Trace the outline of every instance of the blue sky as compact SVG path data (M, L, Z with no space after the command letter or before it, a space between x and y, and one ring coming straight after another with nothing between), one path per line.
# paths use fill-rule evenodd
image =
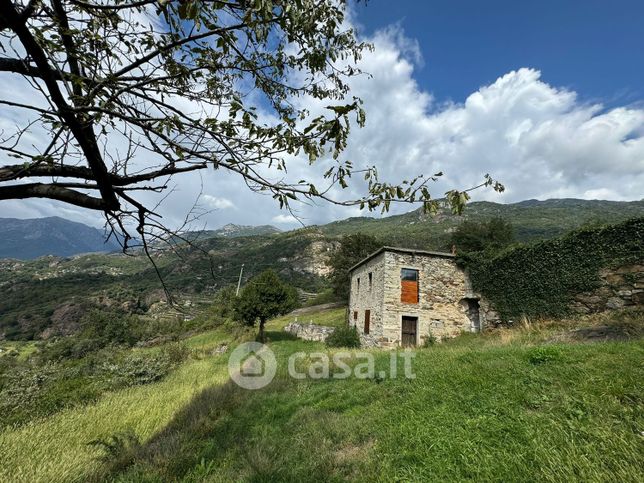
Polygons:
M393 23L398 23L408 37L417 41L425 63L416 69L414 76L421 87L431 92L440 100L463 102L468 95L507 72L523 67L530 67L540 70L549 83L575 91L582 100L602 102L607 107L641 101L644 97L644 0L542 0L536 1L514 0L441 0L437 1L407 0L370 0L366 5L362 2L354 7L358 22L367 36Z

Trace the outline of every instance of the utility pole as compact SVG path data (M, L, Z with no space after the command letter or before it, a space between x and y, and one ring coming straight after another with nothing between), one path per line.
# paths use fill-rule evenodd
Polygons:
M238 297L241 284L242 277L244 265L243 263L241 266L238 283L236 293L236 297L237 295Z

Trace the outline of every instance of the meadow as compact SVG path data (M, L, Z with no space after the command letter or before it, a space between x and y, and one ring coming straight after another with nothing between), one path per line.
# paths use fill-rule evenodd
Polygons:
M268 387L257 391L243 390L229 381L222 344L232 346L249 335L234 338L223 329L199 334L184 341L194 354L161 381L108 393L96 403L70 408L1 433L1 481L341 481L451 481L474 480L505 481L643 481L644 396L640 382L644 379L641 312L623 312L609 315L527 324L516 329L467 335L417 351L412 365L417 378L293 380L286 374L286 359L296 351L327 351L323 344L294 340L281 331L284 320L274 321L268 329L269 344L278 359L278 375ZM591 342L578 327L611 327L614 340ZM390 353L373 350L377 370L388 370Z

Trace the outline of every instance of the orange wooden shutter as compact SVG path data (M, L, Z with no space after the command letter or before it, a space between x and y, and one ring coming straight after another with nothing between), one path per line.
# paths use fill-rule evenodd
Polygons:
M401 280L401 302L406 303L412 303L417 304L419 300L418 293L418 281Z

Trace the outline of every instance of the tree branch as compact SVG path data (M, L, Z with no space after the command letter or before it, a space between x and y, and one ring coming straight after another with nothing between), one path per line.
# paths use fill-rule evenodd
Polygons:
M80 192L52 184L34 183L29 184L20 184L0 187L0 200L11 199L40 198L46 198L61 201L85 208L96 210L106 210L106 203L100 198L95 198Z

